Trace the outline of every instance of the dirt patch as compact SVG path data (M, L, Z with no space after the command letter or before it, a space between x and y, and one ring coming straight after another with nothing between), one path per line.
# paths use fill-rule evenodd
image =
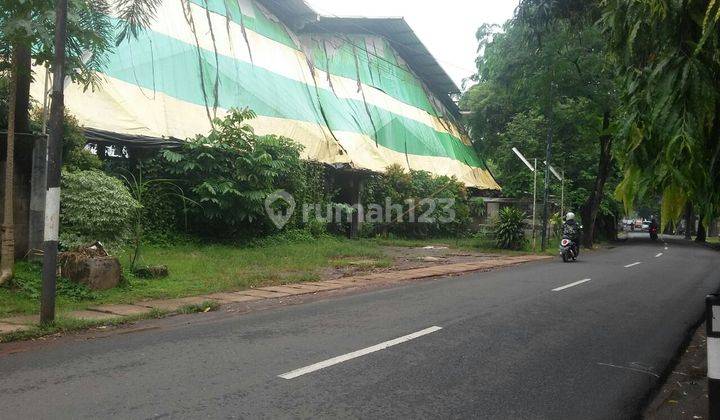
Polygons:
M335 266L322 270L321 275L322 280L329 280L367 273L373 273L431 267L440 265L482 261L503 257L503 255L457 250L443 244L436 244L420 247L382 246L386 261L366 259L355 259L339 258Z
M645 412L642 418L655 420L688 419L708 419L708 405L707 386L706 327L703 323L697 330L679 362Z

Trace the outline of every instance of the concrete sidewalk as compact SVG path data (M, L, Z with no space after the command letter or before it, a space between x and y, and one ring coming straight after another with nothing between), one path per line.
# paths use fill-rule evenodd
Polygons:
M463 263L439 265L430 267L383 272L316 282L308 282L264 287L233 292L224 292L183 298L141 301L133 304L112 304L93 306L86 309L58 314L63 318L102 322L131 317L140 317L149 315L154 311L176 313L185 307L201 305L213 302L220 305L280 298L376 284L392 283L439 276L450 276L470 272L488 270L553 258L548 256L525 255L523 256L510 256L499 259L486 260L474 263ZM39 324L39 315L23 315L0 319L0 335L29 330Z

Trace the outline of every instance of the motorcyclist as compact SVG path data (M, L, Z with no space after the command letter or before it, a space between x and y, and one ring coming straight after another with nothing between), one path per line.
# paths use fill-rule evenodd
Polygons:
M580 226L575 219L575 214L572 212L568 212L565 218L565 221L563 225L563 238L567 238L573 242L575 256L579 255Z
M649 226L650 237L654 240L657 239L658 227L658 223L654 215L651 219Z
M659 225L655 217L653 216L651 219L649 227L650 230L654 230L653 229L657 230Z

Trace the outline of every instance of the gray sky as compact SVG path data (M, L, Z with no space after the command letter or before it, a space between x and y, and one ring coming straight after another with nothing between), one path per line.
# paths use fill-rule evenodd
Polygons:
M463 79L473 74L475 67L474 63L476 52L475 32L482 23L494 23L501 24L511 17L518 0L447 0L441 1L415 0L304 0L320 14L344 16L383 17L405 17L419 37L446 71L460 87Z

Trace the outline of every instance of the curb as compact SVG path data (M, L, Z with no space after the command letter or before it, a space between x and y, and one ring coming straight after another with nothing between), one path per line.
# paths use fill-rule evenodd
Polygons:
M63 313L61 317L87 321L114 321L126 318L137 318L149 315L155 311L162 311L174 314L189 306L198 306L210 302L222 305L271 299L309 294L334 290L345 289L384 282L395 282L456 275L472 272L483 271L554 258L550 256L526 255L528 256L512 256L499 259L482 261L474 263L461 263L441 265L430 267L376 273L315 282L308 282L256 288L233 292L222 292L190 297L141 301L130 304L109 304L92 306L87 309ZM0 319L0 338L6 335L30 330L39 325L39 315L22 315Z

